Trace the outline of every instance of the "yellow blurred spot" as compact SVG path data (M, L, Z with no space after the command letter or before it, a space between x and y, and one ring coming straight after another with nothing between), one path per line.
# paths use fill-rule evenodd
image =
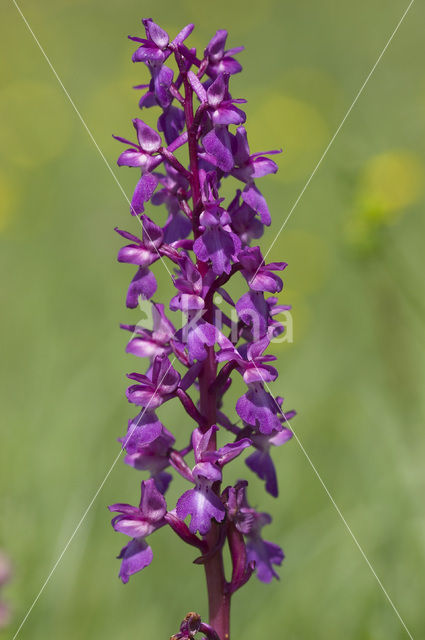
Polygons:
M359 195L359 208L364 211L365 217L388 223L392 222L403 209L417 201L423 190L424 167L419 156L407 151L392 151L372 157L366 165L360 180Z
M8 225L11 219L13 210L16 204L17 196L16 190L3 174L0 173L0 232L3 232Z
M278 177L285 182L296 180L304 177L310 172L320 156L329 138L329 133L327 125L317 109L311 104L291 97L279 95L271 96L265 100L260 109L249 118L249 139L252 152L282 147L284 152L279 156L272 157L279 166Z
M9 84L0 93L0 146L8 161L24 167L34 167L47 162L59 156L65 151L70 135L72 117L69 104L58 86L31 82Z
M347 222L346 233L348 241L359 249L369 252L374 251L379 245L380 233L382 229L396 222L404 212L407 207L417 202L423 192L424 166L419 156L408 151L390 151L373 157L367 162L360 177L355 207Z

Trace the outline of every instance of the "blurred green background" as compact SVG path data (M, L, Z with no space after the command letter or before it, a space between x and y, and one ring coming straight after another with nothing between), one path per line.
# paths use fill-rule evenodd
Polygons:
M289 261L281 300L294 305L294 342L277 347L280 376L273 388L298 415L293 427L415 638L425 637L424 399L421 395L425 380L424 217L425 141L424 5L416 1L271 253L271 259ZM117 225L138 232L126 202L11 1L3 0L1 9L0 166L1 318L1 508L0 545L14 561L14 579L1 595L13 608L12 624L1 636L11 638L117 455L127 419L133 412L123 396L126 373L139 364L124 352L126 337L117 324L140 319L124 307L124 295L133 270L114 261L120 242L112 228ZM407 6L407 0L312 1L267 0L127 2L68 0L21 1L21 8L109 162L113 165L121 149L110 134L130 135L132 117L138 116L137 95L130 87L148 78L144 66L131 64L132 45L125 36L143 34L139 18L151 16L172 34L191 20L197 24L190 43L202 49L218 27L230 30L229 46L246 45L240 57L245 72L233 79L233 96L247 98L248 129L252 151L283 147L278 175L260 181L275 220L261 242L266 250ZM275 502L240 461L227 480L249 475L251 501L275 516L264 537L282 544L286 554L280 581L266 586L253 579L233 600L233 638L393 640L408 637L295 440L275 452L281 491ZM106 504L138 500L140 475L119 460L23 628L19 639L168 638L189 609L206 614L203 569L190 563L195 554L163 529L151 540L156 560L125 587L117 578L119 564L115 557L126 539L111 529ZM164 423L185 443L190 425L174 401L161 412ZM137 173L122 168L117 176L130 196ZM169 288L166 271L158 264L154 266L165 301ZM174 485L168 499L175 500L182 485Z

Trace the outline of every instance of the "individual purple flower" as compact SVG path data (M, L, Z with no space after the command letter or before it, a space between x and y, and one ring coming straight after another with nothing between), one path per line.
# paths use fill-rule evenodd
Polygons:
M234 487L228 487L224 494L226 499L225 503L228 519L234 523L239 532L246 535L250 533L254 517L254 512L249 506L246 497L246 489L248 485L248 481L242 480L243 481L238 481Z
M282 549L276 544L265 540L261 537L261 530L263 526L271 523L272 519L270 515L266 513L255 513L249 534L246 537L246 546L248 562L254 562L256 574L259 580L265 583L269 583L274 578L279 578L273 566L280 566L285 556Z
M179 108L170 104L161 114L158 119L158 130L162 132L168 145L171 145L176 140L183 130L185 125L185 121L184 112Z
M214 174L201 172L200 177L202 192L203 211L200 216L199 221L204 229L203 233L194 241L193 249L198 259L204 262L211 261L212 269L215 274L229 273L231 268L231 260L235 258L241 247L241 242L237 235L233 233L229 225L230 217L226 210L220 206L221 201L217 196L215 178Z
M245 384L250 384L256 382L270 382L275 380L278 375L277 370L273 367L265 363L276 360L276 357L272 355L262 355L269 345L270 342L269 337L265 336L257 342L248 345L247 342L238 349L228 340L222 343L223 347L217 355L217 361L222 361L233 362L236 369L242 374Z
M247 184L242 192L242 199L253 209L259 213L262 223L270 226L271 218L265 199L254 183L254 179L273 173L277 173L278 167L274 161L264 156L268 155L281 153L280 150L269 151L250 154L246 131L245 127L240 126L232 138L232 151L233 157L236 167L231 172L234 177Z
M244 535L246 543L246 563L255 569L257 577L260 581L268 583L274 577L279 578L272 565L280 566L284 558L284 554L281 548L276 544L263 540L261 536L261 531L264 526L271 523L272 519L270 515L266 513L259 513L249 505L246 495L247 481L239 481L235 486L227 488L227 496L226 507L229 519L234 522L237 529Z
M174 286L178 291L177 295L173 297L170 303L170 309L175 310L180 310L185 312L202 309L204 308L203 287L203 278L200 272L189 257L185 254L180 258L178 275L174 280Z
M194 24L188 24L176 37L170 44L169 35L151 19L143 19L146 34L146 38L141 38L129 35L129 39L142 44L134 53L132 58L134 62L146 62L152 65L161 64L168 58L172 51L186 39L193 30Z
M167 356L156 356L151 370L149 375L134 373L128 374L129 378L136 381L138 384L130 386L127 390L127 398L131 403L148 408L152 410L157 408L164 402L170 398L179 385L180 379L180 375L172 366Z
M120 249L118 255L118 261L139 266L138 270L130 284L127 295L126 303L129 308L136 308L139 303L140 296L144 299L150 299L155 293L157 286L155 277L148 267L161 257L160 249L163 242L163 232L161 228L156 225L146 216L141 216L143 231L143 235L142 240L130 233L116 228L115 230L123 237L133 243Z
M194 251L199 260L203 262L211 261L213 272L218 275L230 272L232 259L235 257L241 245L239 238L233 233L228 225L230 221L228 213L224 211L219 215L214 215L211 213L203 212L200 217L200 221L205 229L201 236L194 241Z
M228 212L231 218L231 227L241 240L243 246L249 245L253 239L258 239L263 235L264 229L263 223L257 218L256 211L243 201L240 203L241 190L237 190L236 196L228 206Z
M165 204L168 210L169 216L164 227L164 242L171 243L186 238L192 230L192 226L191 222L183 212L181 208L181 201L189 199L190 186L185 176L184 176L168 163L164 163L166 174L155 174L162 188L158 189L154 194L151 200L152 204L157 206Z
M118 136L113 136L119 141L131 146L119 155L117 163L119 166L140 167L142 175L136 186L131 203L131 213L136 215L144 212L144 203L149 201L157 185L157 178L151 172L157 165L154 154L158 152L162 143L160 135L153 129L147 125L139 118L135 118L132 122L137 134L138 145L126 139Z
M246 119L245 113L233 105L238 104L242 104L247 101L243 99L233 99L230 95L228 90L229 74L219 74L215 80L206 89L193 72L189 71L188 76L189 81L197 96L201 103L201 108L204 113L209 115L213 126L220 125L228 125L232 124L239 125L244 123Z
M263 292L255 291L251 289L236 302L236 309L240 320L250 328L254 339L258 339L264 336L267 332L272 320L270 312L270 307L264 297Z
M275 271L282 271L287 267L287 263L283 262L264 264L264 260L262 256L260 248L258 247L248 247L239 253L238 258L242 266L242 274L247 281L250 288L255 291L264 291L272 293L276 293L281 291L283 286L282 280L272 272Z
M170 456L175 440L174 436L161 424L156 416L153 412L146 412L147 416L144 422L136 417L133 421L129 421L129 425L126 437L121 440L128 454L124 458L125 463L137 470L149 472L154 481L156 486L161 493L165 493L173 477L164 470L170 466Z
M211 439L219 427L213 425L205 434L201 434L198 428L193 433L193 448L196 463L192 471L195 482L195 488L187 491L180 497L177 503L177 516L183 520L191 514L191 521L189 525L190 532L199 531L203 536L210 530L212 518L221 523L225 515L225 509L219 497L213 490L213 483L221 481L221 467L237 456L247 447L251 444L250 439L244 439L232 444L226 445L216 451L209 450Z
M152 317L153 326L152 330L146 329L142 326L136 325L126 325L122 324L121 328L131 331L133 335L126 348L126 352L141 357L147 357L153 359L159 355L168 355L172 352L171 342L175 335L176 331L173 325L164 312L164 305L159 303L151 303Z
M263 434L268 435L281 430L280 410L275 400L268 391L264 388L263 382L259 381L255 381L248 384L248 390L243 396L239 398L236 404L236 410L240 418L248 424L255 427Z
M127 435L121 439L124 448L129 454L137 452L143 447L158 439L162 433L164 428L161 422L156 415L155 411L147 409L142 409L138 415L128 421Z
M115 530L134 539L121 550L119 557L122 561L119 576L124 583L128 582L130 576L148 566L152 560L152 549L144 539L165 524L164 516L167 510L165 499L156 487L153 478L141 483L141 498L139 507L134 507L128 504L122 503L113 504L108 508L112 512L119 512L112 520L111 524Z
M205 151L200 157L214 166L220 169L226 174L230 173L234 165L234 161L232 151L232 144L231 135L225 125L217 125L205 134L202 140L202 144Z
M274 433L268 436L260 433L250 435L253 445L257 450L248 456L245 461L246 465L261 479L265 481L265 485L266 491L274 497L278 497L278 488L276 470L270 454L270 450L271 446L280 446L284 444L293 437L291 430L287 428L283 428L280 432Z
M213 79L221 73L235 74L240 72L242 68L240 64L233 56L242 51L245 47L237 47L229 50L225 50L225 47L228 34L226 30L218 30L207 46L204 53L206 59L208 60L207 72Z

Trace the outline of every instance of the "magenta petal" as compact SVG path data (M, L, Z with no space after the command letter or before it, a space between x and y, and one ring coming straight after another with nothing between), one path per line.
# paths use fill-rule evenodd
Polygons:
M144 203L149 201L154 192L158 182L157 177L150 173L145 173L138 182L134 191L131 203L131 212L134 216L144 212Z
M214 493L209 482L205 481L200 483L195 489L188 490L179 498L176 508L177 516L183 521L189 514L191 517L191 521L189 525L189 530L193 533L199 532L201 535L205 535L211 528L211 522L213 518L219 522L222 522L225 516L225 510L220 498Z
M157 285L155 277L151 271L146 267L141 266L131 282L127 293L126 304L128 308L136 308L139 303L139 296L143 299L150 299L154 294L157 288Z
M133 62L163 62L166 56L163 51L162 51L156 47L150 47L143 45L136 50L133 54L132 59Z
M148 250L144 247L140 245L127 245L119 250L117 258L118 261L124 263L128 263L141 266L148 266L158 259L158 254L154 252Z
M229 56L224 56L219 65L219 71L232 75L238 73L242 71L242 66L238 61L233 58Z
M156 341L138 337L134 337L127 345L126 352L143 358L147 357L151 358L164 353L164 346L158 344Z
M251 290L240 298L236 304L236 309L241 320L250 327L255 338L257 340L266 334L269 320L269 308L262 292L253 291Z
M145 151L150 154L158 151L162 143L160 135L152 128L146 124L139 118L135 118L133 121L133 124L136 130L139 143L141 148Z
M213 124L218 125L243 124L246 120L246 114L240 109L236 107L230 106L223 106L216 108L212 115Z
M261 479L265 481L265 485L266 491L274 497L278 497L278 489L276 471L272 460L268 450L263 451L259 450L251 454L245 461L246 465Z
M266 268L260 268L256 274L252 274L252 276L247 278L248 283L251 289L258 291L264 291L272 293L277 293L281 291L283 287L283 283L280 277L267 270Z
M154 409L161 405L163 401L159 393L152 388L147 387L139 385L131 385L126 392L127 399L132 403L143 407L147 407L151 409Z
M218 462L222 465L226 464L241 454L243 450L251 446L252 442L249 438L243 438L236 442L228 444L220 448L217 452L219 456Z
M193 327L189 327L187 334L187 346L191 359L204 360L207 355L206 346L215 346L217 331L213 325L201 320Z
M140 518L140 511L137 515L133 516L120 515L113 518L112 523L114 529L118 532L133 538L137 538L144 537L152 533L152 527L148 522Z
M247 368L243 375L243 378L246 384L249 384L255 382L270 382L275 380L278 376L278 372L274 367L267 365L256 364L248 368Z
M215 158L218 167L226 172L230 172L233 166L233 157L229 148L225 143L219 136L214 129L205 135L202 141L205 151Z
M259 428L260 432L264 434L270 434L274 431L280 431L282 427L278 415L278 410L275 402L272 396L265 390L260 382L253 382L250 386L246 394L239 398L236 404L236 410L239 416L248 424Z
M214 107L218 107L224 99L226 91L226 85L222 74L220 74L209 87L206 93L209 106Z
M128 149L121 153L117 161L118 166L141 167L145 167L147 164L147 158L145 153L140 151L136 149Z
M229 273L231 268L231 259L238 251L240 247L240 240L236 235L225 230L218 226L210 228L207 228L201 236L194 241L193 249L197 257L202 261L206 262L210 259L212 263L213 270L218 276L224 272Z
M153 411L145 410L145 409L137 416L128 422L128 429L126 437L123 440L123 447L129 455L136 452L141 448L155 441L161 434L163 428L161 423L158 419Z
M276 163L270 159L263 157L256 157L252 162L252 167L253 171L252 176L254 178L258 178L272 173L276 173L278 171L278 167Z
M192 87L201 103L206 102L207 100L207 93L204 87L200 81L195 74L190 70L187 75L189 81Z
M241 126L238 128L234 139L235 143L233 153L236 165L244 166L249 160L250 156L250 151L247 139L247 133L245 127Z
M123 583L127 583L130 576L136 573L149 565L153 558L153 553L151 547L143 540L132 540L122 549L118 558L122 560L119 576Z
M246 204L247 204L255 211L260 215L261 222L267 226L269 226L271 222L271 218L270 214L265 198L253 183L247 185L244 189L242 193L242 198Z
M156 486L154 480L152 478L141 483L141 498L139 507L142 514L149 522L154 523L160 522L165 515L167 509L166 502L163 496Z
M169 37L166 31L161 28L154 21L149 21L148 25L149 33L151 39L159 48L164 49L168 45L169 41Z
M194 24L190 23L184 27L174 39L173 42L175 44L182 44L185 39L191 34L194 28Z
M276 544L263 540L258 536L249 539L246 546L247 550L247 556L248 562L254 562L257 578L264 583L270 583L273 577L278 578L277 574L273 568L273 565L281 565L284 558L284 554L281 548Z

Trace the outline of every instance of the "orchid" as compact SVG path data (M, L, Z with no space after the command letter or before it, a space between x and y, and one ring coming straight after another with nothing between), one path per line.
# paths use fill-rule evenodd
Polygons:
M250 471L264 482L267 493L278 496L277 475L271 451L291 440L292 432L287 423L296 413L282 410L282 399L273 395L268 386L278 378L274 355L265 352L284 329L276 315L290 307L279 304L275 295L284 288L280 273L288 266L285 262L266 263L260 248L255 244L271 221L269 208L255 181L279 169L270 156L281 151L251 152L245 127L244 98L233 99L228 88L232 76L243 69L235 57L243 48L226 49L227 31L217 31L200 56L185 44L194 27L190 23L173 39L151 19L144 19L145 36L129 38L138 44L132 60L146 64L151 78L135 88L144 92L139 102L140 109L159 109L156 130L137 117L133 121L137 142L113 136L126 147L117 162L140 172L131 203L131 214L137 217L142 229L139 235L115 229L127 243L119 250L118 261L137 267L126 296L126 306L133 309L143 304L152 308L152 326L148 328L141 323L120 325L131 334L125 351L148 362L145 370L127 374L132 382L126 393L128 400L139 413L128 421L125 435L120 438L126 464L148 476L142 480L139 506L122 503L111 505L113 530L130 538L121 551L119 577L125 583L153 561L152 539L159 528L168 527L184 542L198 549L194 562L205 566L210 614L208 623L192 612L187 615L174 639L187 640L200 632L209 640L228 640L230 636L230 599L254 574L261 582L271 582L284 558L282 548L262 537L262 528L271 522L271 516L249 506L247 480L240 480L234 485L223 485L229 463L243 455ZM151 267L167 260L175 291L168 305L155 299L159 287ZM185 424L171 433L158 415L163 404L178 401L185 411ZM165 497L174 473L179 475L189 484L174 504ZM234 406L229 406L227 392L235 375L246 388ZM246 290L235 302L225 287L234 276ZM225 574L223 554L227 544L232 562L231 577ZM229 202L220 193L225 180L236 187ZM155 211L165 204L166 223L159 223ZM177 159L173 152L187 148L187 160ZM226 313L217 307L216 293L227 306Z

